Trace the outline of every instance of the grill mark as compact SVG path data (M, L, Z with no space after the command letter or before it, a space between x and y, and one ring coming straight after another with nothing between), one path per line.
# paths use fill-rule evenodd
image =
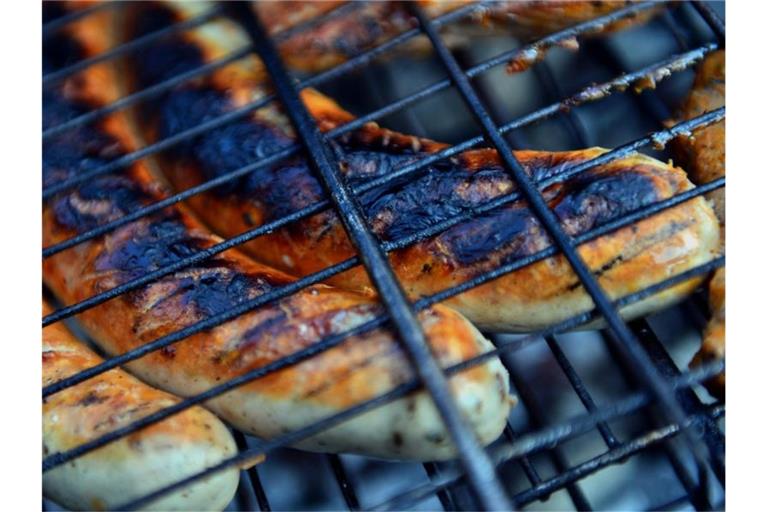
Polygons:
M269 315L247 331L236 346L216 356L215 362L241 366L260 364L282 357L315 343L326 337L360 324L376 314L378 307L374 304L361 304L341 309L336 309L317 314L307 318L303 312L292 307L293 298L287 298L271 308ZM343 317L347 316L357 317L353 325Z
M307 399L312 398L326 391L331 387L339 384L346 378L357 372L361 372L367 367L371 366L375 362L388 361L392 357L396 358L402 356L400 348L395 344L390 344L388 348L384 351L380 351L352 365L348 366L343 371L333 375L333 379L326 379L321 383L302 394L300 398ZM392 387L396 386L405 381L410 377L410 373L404 370L393 374L393 382ZM408 367L408 363L404 361L406 367Z
M101 396L94 392L95 391L90 391L81 399L76 404L82 407L86 407L91 405L103 403L109 399L107 396Z
M592 271L594 276L598 279L621 264L632 260L654 245L683 231L693 225L693 221L689 220L685 222L672 222L659 231L655 232L650 236L635 246L640 248L630 253L621 253L602 265L599 269ZM576 280L576 282L570 284L563 289L570 292L582 287L581 281Z

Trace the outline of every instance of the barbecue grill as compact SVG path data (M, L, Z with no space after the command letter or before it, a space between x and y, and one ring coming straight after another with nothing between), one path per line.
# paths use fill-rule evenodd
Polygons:
M724 177L638 210L573 238L564 233L538 191L548 183L532 183L515 159L511 148L572 149L599 145L616 149L569 170L569 176L640 150L665 159L664 144L677 135L716 123L725 117L724 108L666 127L691 82L694 64L726 43L721 4L697 2L669 3L647 24L611 35L583 38L578 52L560 47L610 21L630 18L655 7L655 2L637 3L530 43L499 36L453 53L445 46L440 30L483 7L482 3L469 5L435 19L428 19L416 4L408 4L417 25L329 70L310 76L289 75L276 49L289 35L360 6L353 1L270 38L247 4L226 3L192 20L152 33L43 77L46 88L94 63L117 59L155 40L223 16L235 18L249 34L253 45L43 132L44 140L120 109L133 107L177 85L256 52L269 70L275 94L43 190L43 200L224 124L276 100L282 103L301 143L43 250L44 259L170 205L238 178L301 151L307 155L326 188L326 199L76 304L64 305L43 319L43 326L66 320L74 325L78 313L275 229L329 208L337 211L359 255L133 350L43 389L44 397L221 323L357 265L364 265L380 294L386 314L345 334L360 333L386 324L396 332L416 368L420 380L296 431L266 441L235 432L239 454L215 467L124 506L132 509L215 471L266 454L266 462L242 472L239 491L229 510L376 508L381 509L593 509L598 508L715 509L724 507L724 404L715 402L698 385L724 369L722 360L689 371L685 367L708 315L705 295L699 291L683 304L643 319L623 322L616 308L724 265L724 256L612 303L575 251L577 245L725 185ZM413 176L428 164L481 144L496 148L520 190L400 240L382 243L373 235L353 197L376 184L351 187L344 181L328 142L374 119L391 128L453 143L449 148L402 167L384 180ZM413 312L557 253L565 255L595 304L596 309L529 335L487 335L497 347L494 352L441 371L429 351ZM508 263L460 285L411 303L404 297L385 255L523 196L553 239L552 247ZM460 452L458 461L422 464L375 461L358 456L307 454L284 447L349 418L424 386L429 391ZM497 355L508 369L520 404L511 412L503 437L486 449L478 445L452 401L445 376ZM44 472L190 406L295 363L343 341L338 334L294 354L69 451L49 455L43 459ZM322 135L297 95L306 86L320 88L360 116L356 120ZM49 37L73 20L102 9L120 9L118 3L105 3L44 23L43 38ZM434 51L417 62L392 51L416 36L428 40ZM537 51L548 55L522 73L506 76L503 65ZM571 332L598 317L608 326L602 331ZM441 104L440 126L424 113ZM44 509L59 509L55 503L44 500ZM361 78L369 94L359 95Z

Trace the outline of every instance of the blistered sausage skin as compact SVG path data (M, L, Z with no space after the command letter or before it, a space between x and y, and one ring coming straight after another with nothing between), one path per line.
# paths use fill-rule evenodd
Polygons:
M383 312L376 301L359 294L318 285L240 316L236 319L129 363L128 368L148 383L182 396L195 394L308 347L323 338L355 327ZM250 383L206 403L209 408L238 429L267 438L283 434L377 396L416 377L405 354L389 330L378 330L348 339L330 350ZM231 250L80 314L78 318L100 346L110 354L122 353L294 281L291 277ZM64 304L72 304L221 242L179 206L140 219L103 236L56 255L44 261L44 280ZM299 443L297 447L327 452L354 452L386 458L433 460L455 457L455 449L428 394L423 390L371 411ZM43 241L46 247L165 197L143 163L137 163L118 173L97 178L53 198L44 207ZM113 114L92 126L80 127L44 144L44 185L55 183L87 167L106 163L135 148L123 117ZM451 377L455 398L482 443L492 442L501 432L513 400L509 393L508 375L496 358ZM44 96L44 127L56 125L115 99L115 77L111 68L98 64ZM490 350L493 346L460 314L440 306L421 311L419 317L438 363L446 367ZM49 60L67 60L66 49L92 56L105 49L111 13L105 12L72 25L69 43L51 48Z
M216 464L236 454L236 446L228 430L216 416L200 407L194 407L103 447L43 474L43 491L46 496L69 509L80 510L99 510L110 509L189 476ZM44 456L72 448L129 424L158 410L176 404L179 399L145 384L120 369L114 369L49 397L43 404L42 411ZM62 324L55 324L42 329L42 385L47 385L99 364L102 360L73 336ZM160 510L221 510L231 501L237 487L239 471L235 468L222 472L155 501L149 508ZM51 308L43 302L43 314L51 313Z
M696 199L581 246L579 252L612 298L626 295L711 259L718 245L717 221L704 199ZM511 260L537 252L551 244L538 222L520 200L510 205L455 226L437 236L391 254L391 262L409 295L414 299L460 283ZM433 164L418 176L374 188L359 198L373 231L382 240L395 240L472 209L515 188L494 150L482 149L463 153L446 162ZM563 256L544 260L446 301L483 330L528 331L555 323L591 308L593 304ZM682 170L638 154L590 170L543 191L568 234L577 235L628 212L687 190L692 186ZM308 206L323 197L322 188L304 158L295 158L275 167L258 170L245 178L192 198L188 203L204 221L225 237L237 234ZM233 170L295 142L286 118L274 105L171 149L160 166L175 187L184 189ZM165 138L263 96L261 61L251 56L213 74L210 78L177 88L146 107L139 122L148 140ZM255 239L243 247L257 259L295 275L308 275L356 254L334 212L327 211ZM218 21L155 44L139 54L132 64L136 82L143 87L228 53L247 42L233 23ZM341 168L350 184L359 185L429 153L445 148L443 144L386 130L372 123L334 143L343 154ZM515 154L530 175L537 179L547 179L606 151L600 148L566 152L519 151ZM136 15L134 36L192 16L189 6L182 3L146 8ZM305 90L302 98L324 132L354 118L330 99L313 90ZM701 281L693 279L624 309L627 318L645 314L681 299ZM363 269L356 268L330 279L330 284L356 290L373 292Z

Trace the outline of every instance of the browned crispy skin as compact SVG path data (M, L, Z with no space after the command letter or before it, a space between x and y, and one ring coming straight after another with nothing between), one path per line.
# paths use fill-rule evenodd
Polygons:
M690 137L681 137L675 140L674 148L687 167L692 180L698 184L704 184L721 177L725 176L725 121L721 121L713 125L697 131ZM682 119L687 120L725 105L725 50L720 50L707 57L699 67L692 90L682 109ZM725 269L719 269L715 274L710 284L710 306L712 317L705 330L701 349L694 359L693 364L719 359L725 356ZM721 225L721 238L723 245L725 238L725 188L720 188L707 194ZM716 398L725 399L725 375L722 374L706 384L709 390Z
M581 246L580 253L613 297L628 294L710 259L717 244L717 223L709 207L700 198ZM521 201L453 227L439 235L391 254L392 264L410 297L417 298L465 281L489 269L547 247L550 241ZM482 149L461 154L447 162L432 165L416 179L399 180L361 195L360 200L374 231L382 240L396 240L514 190L514 185L501 166L494 150ZM483 329L524 331L548 325L591 308L591 302L563 257L550 257L448 301ZM546 189L544 193L570 235L576 235L617 216L691 188L684 171L637 154L594 169ZM274 168L263 169L244 179L191 199L190 204L208 224L227 237L308 206L322 197L322 188L303 159L296 158ZM171 151L161 166L176 187L183 189L253 162L254 158L290 145L294 140L283 114L272 106L250 117L204 135ZM264 93L258 82L260 63L254 58L239 62L203 81L171 92L145 110L142 127L150 140L166 137L242 105ZM245 247L255 258L299 276L312 273L356 254L336 215L327 211L249 242ZM342 168L349 183L357 186L446 145L393 132L371 124L344 137L336 147L343 151ZM202 31L191 31L182 38L152 46L137 58L133 68L142 86L167 77L169 67L175 72L200 65L244 43L236 28L222 22ZM569 167L605 152L601 148L558 153L520 151L515 154L532 177L543 179L560 174ZM331 100L315 91L305 90L302 97L324 132L354 118ZM685 296L699 281L693 280L625 311L630 316L650 311ZM373 291L362 268L356 268L329 280L333 284L357 290ZM147 29L146 21L187 15L180 5L174 15L151 9L138 16L137 33Z
M128 364L129 368L149 383L182 395L193 395L315 344L318 340L357 326L382 311L376 301L362 295L316 285ZM266 438L290 431L383 393L415 377L407 358L389 330L380 330L350 338L338 346L298 364L273 373L208 402L208 406L236 427ZM109 354L122 353L292 282L293 278L231 250L82 313L78 319ZM44 260L44 281L64 303L71 304L118 285L220 242L180 207L172 207ZM354 451L382 457L430 459L450 458L456 453L428 396L420 391L311 438L298 446L323 451ZM164 193L141 162L121 172L87 181L75 190L58 195L44 206L43 244L49 246L162 198ZM84 166L105 163L135 148L123 117L116 113L91 126L75 129L44 144L44 183L48 185L74 175ZM457 401L483 443L491 442L501 432L511 403L506 373L496 358L451 378ZM115 78L110 67L98 64L44 97L44 126L55 125L115 99ZM446 307L434 307L419 314L432 350L445 367L483 353L493 347L464 318ZM104 50L110 12L74 24L69 42L87 56ZM50 59L61 58L61 50L51 52Z
M686 166L693 183L703 184L725 176L725 121L721 121L713 125L697 131L690 137L679 137L675 142L674 148ZM720 50L708 56L698 68L693 88L682 109L682 120L688 120L725 105L725 50ZM725 226L725 188L720 188L707 195L713 203L715 212L723 227Z
M374 2L360 2L356 5L289 37L280 44L284 58L296 70L315 71L337 64L416 26L416 20L410 13L405 2L378 1ZM512 34L525 40L545 35L612 12L631 3L627 1L503 1L489 3L469 16L449 25L442 32L446 43L452 46L471 44L473 37L497 33ZM270 32L275 34L333 11L347 3L342 1L298 2L266 2L254 2L254 8ZM438 17L471 2L461 0L438 1L418 1L429 17ZM619 29L645 20L652 14L651 10L601 28L602 32ZM417 38L397 49L410 52L429 50L429 43L423 38Z
M79 510L101 510L114 507L220 462L236 453L235 443L225 426L212 414L199 407L194 407L94 451L63 466L45 473L43 479L44 494L67 508ZM44 401L42 411L44 456L73 448L131 423L163 408L176 404L180 399L146 385L119 369L114 369L54 395ZM99 364L102 360L80 342L60 323L42 329L42 385L47 385ZM188 509L222 510L233 497L238 481L238 470L234 468L154 503L153 507L169 510ZM51 308L43 302L43 314L50 314Z

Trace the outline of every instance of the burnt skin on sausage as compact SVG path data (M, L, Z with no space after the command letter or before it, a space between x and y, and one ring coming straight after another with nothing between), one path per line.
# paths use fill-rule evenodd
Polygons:
M696 199L580 246L579 252L611 297L618 298L710 260L718 247L717 221L704 199ZM409 296L415 299L461 283L497 266L548 247L551 241L523 201L517 201L390 254L391 263ZM383 241L394 241L516 190L494 150L478 149L429 166L417 176L393 181L358 197L373 231ZM593 307L590 299L564 257L555 256L526 267L446 301L483 330L528 331L556 323ZM629 212L693 187L682 170L642 155L633 155L595 168L545 189L543 193L568 234L575 236ZM323 189L304 158L294 158L189 199L190 207L222 236L232 236L315 203L323 197ZM273 105L174 147L161 159L160 166L175 188L184 189L241 167L296 142L288 121L279 107ZM193 83L180 86L148 105L139 116L142 132L152 141L168 137L264 96L263 67L257 57L248 57ZM308 275L356 254L337 216L329 210L248 242L244 247L254 258L295 275ZM246 44L247 39L233 22L219 20L156 43L139 53L130 68L137 86L144 87L210 61ZM371 123L333 143L341 156L341 169L350 185L361 185L447 146L433 141L394 132ZM515 154L528 174L536 180L549 179L607 151L601 147L567 152L519 151ZM191 17L205 6L171 2L142 7L134 14L133 37ZM330 99L311 89L303 91L302 98L324 132L354 119ZM701 281L694 279L624 308L626 318L645 314L684 298ZM374 292L363 269L356 268L331 278L328 283L353 290Z
M376 299L318 284L127 364L128 369L150 384L182 396L191 396L313 345L325 337L351 329L383 312ZM289 432L375 397L416 378L407 356L390 330L380 329L350 338L331 349L208 401L205 405L229 423L246 432L268 438ZM119 354L295 281L292 277L231 250L83 312L78 318L97 343L109 354ZM64 304L71 304L174 262L220 242L180 206L172 206L44 260L44 281ZM455 457L456 450L427 392L420 391L368 412L296 444L300 448L328 452L354 452L386 458L433 460ZM55 195L44 207L43 240L48 247L162 198L165 192L142 161L115 173L97 177L72 190ZM136 148L124 117L119 112L47 140L43 148L44 186L62 181L86 169L109 162ZM507 373L496 358L451 377L450 382L457 403L481 442L488 444L502 432L511 404ZM92 67L44 94L44 128L55 126L118 98L113 67L104 63ZM492 345L458 313L441 306L422 311L419 317L434 355L445 367L491 350ZM76 22L65 32L66 43L48 47L46 57L60 68L77 52L81 58L98 54L108 48L112 12L105 10Z

